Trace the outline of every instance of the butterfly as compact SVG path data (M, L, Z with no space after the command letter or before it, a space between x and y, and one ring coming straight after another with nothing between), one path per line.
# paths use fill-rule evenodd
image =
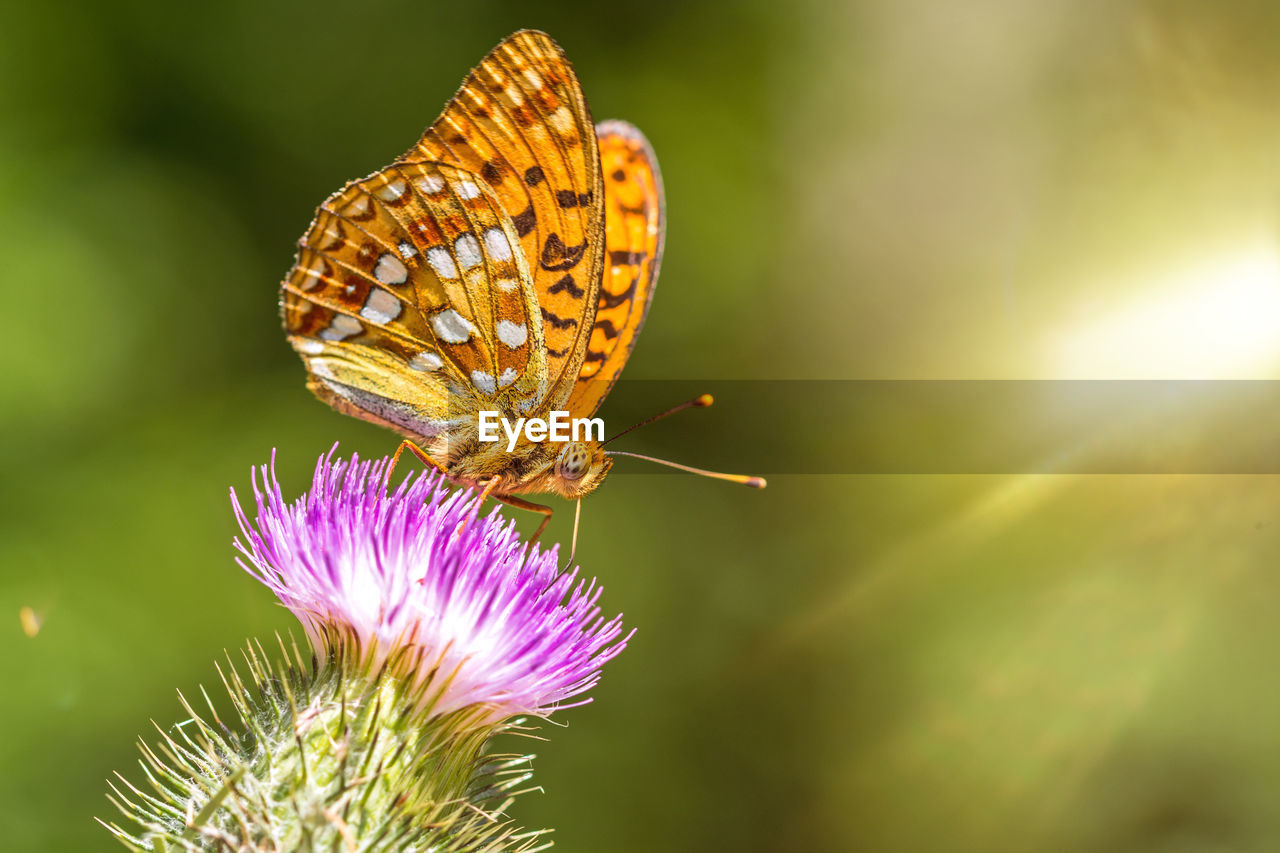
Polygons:
M543 513L540 535L553 511L518 496L546 492L577 500L597 488L613 464L605 441L532 441L524 434L516 445L481 441L477 423L482 410L515 419L564 411L576 418L592 416L612 388L632 351L652 300L663 250L665 209L662 180L651 145L635 126L618 120L594 124L577 77L560 47L543 32L524 30L507 37L484 58L414 146L388 167L349 184L325 200L299 244L295 263L282 284L281 309L288 340L306 364L309 390L336 410L395 430L404 437L395 459L406 449L450 478L511 505ZM764 480L675 467L763 487ZM708 394L659 415L711 402Z

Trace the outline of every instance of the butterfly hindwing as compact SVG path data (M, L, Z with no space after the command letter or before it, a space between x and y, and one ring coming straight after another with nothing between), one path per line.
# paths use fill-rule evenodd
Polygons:
M595 412L616 381L630 355L647 314L654 293L661 260L665 229L665 212L662 182L655 154L641 131L625 121L606 121L596 127L605 189L605 258L602 282L587 351L567 407L574 416L586 416Z
M603 240L604 196L596 136L588 108L575 73L559 47L544 33L522 30L500 43L472 72L439 117L404 160L450 162L478 175L488 184L507 211L528 263L538 302L549 385L541 410L563 408L585 358L593 324L604 254Z
M324 203L300 245L298 260L282 288L286 330L311 372L313 390L344 411L398 427L417 436L435 436L462 423L482 405L501 398L518 410L535 406L546 388L546 368L536 296L519 240L499 200L478 176L447 164L401 162L343 189Z

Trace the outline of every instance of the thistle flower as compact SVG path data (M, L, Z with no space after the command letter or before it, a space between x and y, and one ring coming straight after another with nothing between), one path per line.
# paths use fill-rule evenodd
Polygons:
M311 490L295 503L286 502L271 463L252 478L257 518L251 522L231 492L242 535L236 541L241 567L268 586L301 621L315 654L281 643L281 660L272 662L261 645L251 644L241 665L220 670L236 718L224 723L211 701L205 718L183 699L188 720L162 733L156 748L141 746L149 791L120 778L110 797L134 828L106 824L115 837L134 850L230 851L341 850L389 853L429 850L445 853L528 853L545 848L542 833L518 831L504 811L529 777L527 756L494 755L488 749L494 735L521 727L518 715L546 716L559 707L584 703L604 664L625 647L620 618L602 619L599 587L557 569L557 550L526 546L497 510L480 519L477 495L451 488L434 472L411 476L387 494L388 461L333 460L333 449L318 461Z
M496 508L485 518L473 519L478 499L473 493L452 490L435 470L404 480L391 496L386 493L387 461L332 460L333 450L317 462L311 491L296 503L286 503L272 466L262 466L263 489L253 477L257 522L251 525L232 490L233 505L244 537L235 539L242 567L261 581L300 619L315 649L323 655L349 635L379 664L399 651L416 680L440 679L424 696L439 715L470 706L487 706L496 718L527 714L546 715L596 684L603 664L622 650L621 616L605 621L597 604L602 589L578 579L577 570L561 574L557 564L558 550L526 546Z

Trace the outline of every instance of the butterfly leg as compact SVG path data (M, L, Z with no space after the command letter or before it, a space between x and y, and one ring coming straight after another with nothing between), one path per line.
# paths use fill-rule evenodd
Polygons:
M501 475L495 475L486 481L480 493L479 500L477 504L477 515L481 505L493 492L501 480Z
M501 481L501 476L495 476L486 481L479 494L479 498L475 507L475 514L478 518L482 506L484 502L491 494ZM459 522L454 532L455 537L460 536L466 530L471 517L469 514ZM500 496L494 495L495 498L501 500Z
M387 478L388 482L394 470L403 451L407 449L424 464L437 470L447 477L448 473L444 466L429 456L426 451L410 440L406 439L401 442L393 457L387 472Z
M537 541L552 517L554 511L551 507L530 502L511 495L494 494L495 500L510 506L539 513L544 516L541 523L529 541L531 545Z

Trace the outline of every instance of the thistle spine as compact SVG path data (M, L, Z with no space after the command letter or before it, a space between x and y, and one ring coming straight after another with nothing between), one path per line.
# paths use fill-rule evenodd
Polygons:
M432 716L429 685L405 677L412 664L404 658L374 665L348 640L334 644L329 659L305 658L297 644L280 639L280 661L272 661L260 644L249 644L238 667L230 656L218 670L236 718L225 724L204 688L205 716L179 695L188 719L166 731L156 726L161 738L154 748L140 742L147 791L118 775L108 796L132 827L103 823L128 848L139 851L234 851L240 853L304 850L359 851L363 853L474 851L481 853L529 853L550 846L544 833L521 831L505 813L514 797L528 790L530 756L488 754L487 747L494 735L522 728L520 719L495 723L482 707Z

